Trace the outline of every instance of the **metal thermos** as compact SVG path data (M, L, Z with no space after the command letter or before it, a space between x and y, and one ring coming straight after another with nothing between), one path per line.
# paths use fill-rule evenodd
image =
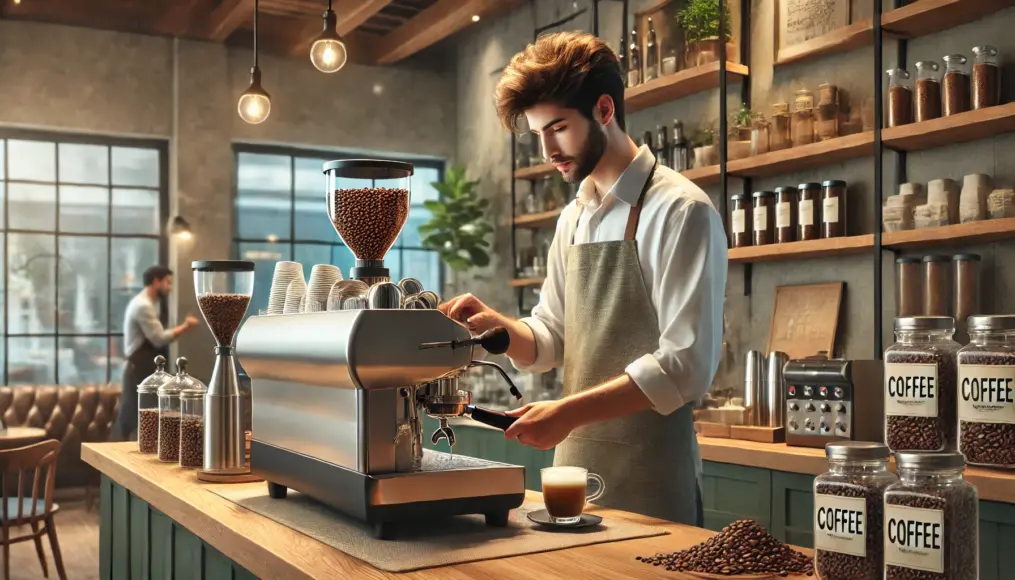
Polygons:
M249 467L246 463L243 406L236 366L231 347L217 346L215 363L208 391L205 396L205 421L203 470L208 473L231 474L240 474L249 472Z
M751 425L762 425L762 410L764 395L764 358L760 351L752 350L747 353L745 377L745 405L749 410L748 417Z
M769 427L784 427L785 413L785 392L784 369L789 357L785 352L775 351L768 355L765 367L765 394L761 425Z

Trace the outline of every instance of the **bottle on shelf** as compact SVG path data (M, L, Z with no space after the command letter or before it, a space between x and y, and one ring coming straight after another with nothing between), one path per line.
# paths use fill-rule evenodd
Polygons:
M672 155L672 151L667 134L667 128L664 124L657 127L657 134L656 151L657 161L660 165L671 168L673 167Z
M691 167L692 149L687 139L684 134L684 128L682 122L678 120L674 120L673 125L672 165L673 169L679 172L688 171Z
M629 46L629 52L630 56L628 61L627 76L627 87L633 87L641 83L641 53L637 36L636 30L631 30L631 42Z
M650 130L646 130L643 135L642 143L648 147L650 151L654 155L658 154L657 153L652 133Z
M650 16L647 21L649 29L646 42L645 67L645 82L650 81L660 76L660 69L659 48L653 22Z

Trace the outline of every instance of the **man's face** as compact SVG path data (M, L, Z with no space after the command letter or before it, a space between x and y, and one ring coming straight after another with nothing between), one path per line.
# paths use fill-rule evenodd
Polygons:
M168 275L161 280L154 281L153 285L160 298L164 298L168 297L172 289L173 279L172 275Z
M554 165L568 183L576 183L588 177L595 168L604 153L606 145L606 137L603 126L599 123L589 119L575 109L549 103L541 103L525 111L525 115L532 131L540 140L544 158Z

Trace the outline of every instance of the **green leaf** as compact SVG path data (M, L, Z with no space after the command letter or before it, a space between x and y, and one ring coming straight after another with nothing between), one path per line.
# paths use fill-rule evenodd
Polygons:
M473 247L469 249L469 254L472 261L477 267L484 267L490 264L490 258L487 253L478 247Z

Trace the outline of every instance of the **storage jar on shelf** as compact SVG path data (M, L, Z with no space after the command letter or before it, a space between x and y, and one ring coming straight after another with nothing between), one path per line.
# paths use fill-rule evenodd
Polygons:
M796 92L793 109L792 140L793 147L809 144L814 142L814 97L812 91L806 89L802 89Z
M791 186L783 186L775 188L775 206L776 210L775 241L778 243L794 242L796 238L797 222L797 197L798 193L796 188Z
M789 109L789 103L776 103L772 105L772 120L770 132L770 151L776 151L790 148L793 144L792 137L792 119Z
M752 156L770 152L770 132L771 124L760 114L754 120L752 126L750 144Z
M749 247L751 244L751 238L752 234L748 227L749 222L747 219L748 214L753 215L750 201L745 194L734 194L731 198L731 213L730 217L731 221L732 243L733 248Z
M908 71L896 68L887 71L889 79L887 117L888 127L894 127L908 124L913 122L913 94L910 75Z
M952 260L949 255L927 255L922 258L924 269L924 282L923 286L924 292L924 315L929 316L951 316L951 299L952 287L951 264Z
M179 463L180 467L189 468L198 468L203 467L204 450L205 400L206 389L198 388L192 388L181 391L181 413Z
M816 132L818 141L833 139L839 136L839 113L838 90L837 86L829 83L824 83L819 86L819 102L817 108Z
M982 388L983 385L1011 385L1015 380L1015 315L990 316L970 316L967 325L970 342L958 352L958 380L960 390L958 404L958 451L964 455L968 464L1010 469L1015 468L1015 445L1010 444L1015 438L1015 405L1004 386L1000 390Z
M845 236L847 231L846 221L847 217L847 185L845 181L839 180L829 180L822 183L822 238L831 238Z
M938 63L934 61L920 61L916 63L917 75L915 95L915 122L921 122L941 117L941 103L940 68Z
M977 254L957 254L952 256L953 269L952 276L953 282L954 312L958 325L964 325L970 316L981 313L980 308L980 283L979 268L981 257Z
M154 358L156 371L147 377L137 386L138 400L138 452L144 454L154 454L158 452L159 402L158 389L174 376L165 371L167 362L165 356L159 355Z
M754 246L766 245L774 242L774 230L775 220L774 201L775 197L773 192L769 191L758 191L753 193L752 197L753 201L753 218L752 222L753 242Z
M945 68L942 90L942 99L943 103L942 110L943 115L947 116L968 111L969 105L970 83L967 58L963 55L954 54L943 57Z
M973 47L974 61L972 79L972 109L980 109L1000 104L1000 70L997 56L998 52L997 48L989 45Z
M815 240L821 238L821 202L822 184L814 182L798 184L798 197L797 212L798 226L797 240L804 241Z
M921 257L915 256L902 256L895 259L896 269L896 317L903 317L919 316L923 315L924 274Z

